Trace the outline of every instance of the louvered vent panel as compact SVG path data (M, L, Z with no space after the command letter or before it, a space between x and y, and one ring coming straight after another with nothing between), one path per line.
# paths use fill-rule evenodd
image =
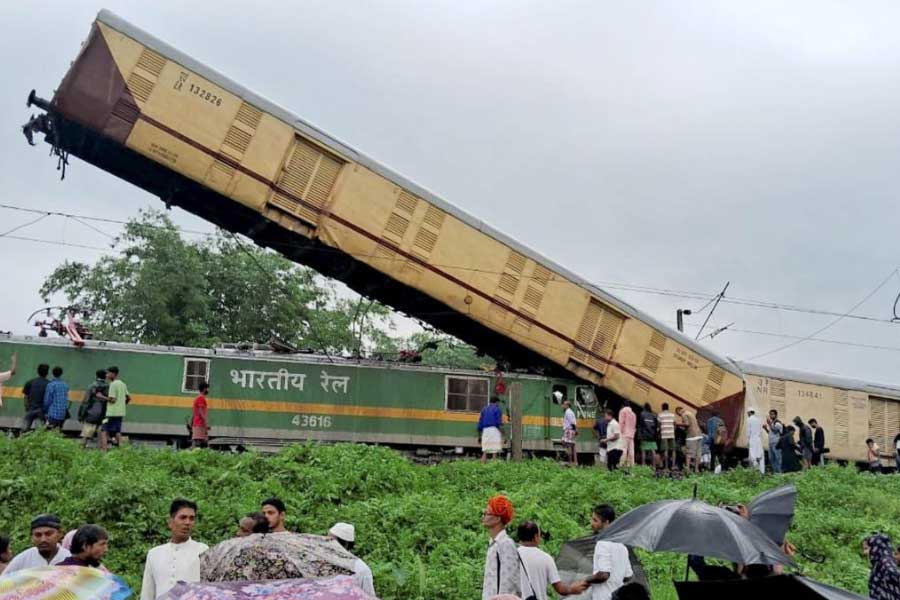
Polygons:
M769 380L769 393L771 397L785 398L786 394L786 388L784 380ZM779 412L779 416L783 416L781 412Z
M409 220L396 213L392 213L390 216L386 225L384 233L385 237L390 236L398 243L401 242L409 226Z
M312 224L317 224L319 211L325 204L335 184L343 162L306 141L297 137L290 157L282 172L277 185L278 189L272 198L271 203L280 208L286 210ZM294 206L292 210L285 207L289 205ZM292 202L285 202L288 197Z
M219 160L215 160L210 168L215 172L211 175L214 177L224 177L226 182L230 180L235 174L235 168Z
M166 63L166 59L152 50L144 49L138 61L137 66L142 68L157 77L160 75Z
M601 305L594 301L590 301L586 309L576 334L575 340L578 346L572 351L572 358L583 362L587 362L588 355L580 348L590 348L601 316L603 312Z
M446 215L443 211L433 206L429 206L425 214L423 221L423 223L436 230L440 230L444 222Z
M710 383L717 387L721 387L724 379L725 371L721 368L717 366L713 366L710 371L708 378L709 383Z
M511 252L507 262L506 269L520 275L524 269L526 262L526 258L520 254L512 251Z
M498 284L499 290L501 290L510 296L514 296L518 287L519 281L516 277L508 273L502 273Z
M224 143L238 151L242 156L246 151L252 138L252 134L244 131L232 125L227 134Z
M660 367L661 357L648 349L645 353L642 364L642 368L647 370L650 374L655 375Z
M145 103L147 102L154 88L154 82L135 72L134 72L128 77L127 86L135 98Z
M702 402L704 405L712 403L716 401L718 397L719 391L717 387L707 384L706 383L703 393L702 398Z
M395 209L400 212L404 212L410 215L414 213L419 200L415 196L404 190L400 193L396 202Z
M548 285L552 275L550 271L545 267L541 265L536 264L534 268L533 278L536 283L544 287Z
M833 415L833 437L835 445L840 445L847 446L849 443L849 394L847 390L834 390Z
M611 355L620 329L624 321L622 317L608 309L604 309L596 335L594 342L591 347L593 353L607 360ZM598 364L603 363L595 358Z
M887 444L885 432L886 430L886 422L887 402L881 399L869 397L869 418L868 437L871 437L879 447L883 450L887 449Z
M522 307L530 312L535 313L539 310L544 294L543 290L528 284L523 299L523 305Z
M633 401L637 403L641 400L645 400L649 394L651 389L650 385L644 381L639 379L635 379L632 388L632 393L634 397Z
M653 331L651 336L649 346L661 354L664 351L667 339L663 334L657 331Z
M900 433L900 402L891 400L886 400L885 405L885 447L890 454L893 444L894 436ZM896 466L900 469L900 465Z
M413 245L417 254L423 254L422 258L425 260L435 247L438 237L436 233L424 228L420 228L415 238Z
M254 107L246 103L242 103L235 120L253 131L257 129L261 120L262 112Z
M339 174L342 164L338 161L324 154L320 159L318 170L314 177L306 198L308 202L321 209L325 206Z

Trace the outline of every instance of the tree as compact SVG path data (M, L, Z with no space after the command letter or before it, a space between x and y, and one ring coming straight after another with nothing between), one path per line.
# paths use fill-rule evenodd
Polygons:
M166 214L151 210L130 221L119 239L120 255L103 257L94 265L66 261L49 275L39 291L47 303L51 295L63 293L68 301L91 311L86 321L98 338L139 343L207 347L223 342L266 342L277 340L301 348L342 355L361 354L369 346L383 343L392 326L390 309L378 303L342 297L313 271L221 232L195 241L185 241Z

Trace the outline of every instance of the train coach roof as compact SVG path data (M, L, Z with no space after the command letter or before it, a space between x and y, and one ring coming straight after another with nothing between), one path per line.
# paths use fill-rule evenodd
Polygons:
M736 363L745 374L797 382L838 388L842 389L863 391L873 395L884 395L900 397L900 386L867 382L863 380L835 375L806 372L743 362Z
M731 359L720 356L621 299L611 294L477 218L444 200L428 190L370 158L351 146L335 138L296 115L241 85L215 70L179 51L163 41L133 25L105 8L98 13L97 20L130 37L212 82L249 103L279 119L349 159L360 164L433 204L474 228L499 241L572 281L630 317L643 321L713 363L739 377L740 372Z
M85 349L152 354L176 355L187 358L209 359L213 358L281 362L295 364L347 367L359 367L426 372L437 372L452 375L486 377L494 375L494 371L489 371L425 365L395 361L349 358L309 353L286 353L257 349L247 350L225 347L210 348L152 345L91 339L85 341ZM74 349L72 342L66 338L48 338L35 336L0 333L0 343L12 343L47 346L69 349ZM504 376L512 379L523 380L558 380L562 378L515 372L505 372Z

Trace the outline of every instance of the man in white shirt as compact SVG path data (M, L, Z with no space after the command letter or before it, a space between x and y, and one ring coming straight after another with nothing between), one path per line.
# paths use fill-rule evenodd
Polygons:
M178 582L198 582L200 578L200 555L207 550L208 546L191 539L197 516L197 507L195 503L184 499L176 499L171 503L168 524L171 535L170 542L151 549L147 555L141 593L141 600L155 600L165 594Z
M571 584L562 583L555 563L551 556L539 548L542 538L542 533L537 524L532 521L524 521L518 528L519 547L518 552L521 559L521 592L526 599L532 595L538 600L548 600L547 587L551 584L558 594L562 596L581 593L586 589L588 584L582 581Z
M338 522L328 532L328 537L334 539L345 549L352 554L355 543L355 529L353 525L348 523ZM361 589L372 596L376 596L374 588L373 575L371 570L366 563L359 558L355 556L354 568L354 583Z
M593 558L593 574L583 581L591 586L592 600L611 600L614 592L633 576L627 548L620 543L597 541L595 547ZM610 525L615 519L615 511L609 504L601 504L594 509L591 516L591 527L595 534L599 533Z
M751 408L748 412L747 427L748 435L749 457L752 467L759 469L760 473L764 475L765 471L764 449L762 437L763 433L762 421L759 417L755 415L755 410Z
M17 369L17 353L13 352L11 359L11 365L9 370L5 371L0 371L0 407L4 406L3 405L2 396L2 384L7 381L11 379L15 374Z
M576 438L577 434L577 421L575 412L571 409L569 399L563 399L562 406L564 413L563 422L562 443L567 451L570 465L577 466Z
M606 408L604 417L607 422L607 428L606 437L600 440L607 444L607 466L610 471L617 469L618 465L623 453L624 447L624 441L621 435L621 430L619 424L614 417L614 411Z
M32 568L52 566L59 564L70 556L70 552L59 545L62 536L60 520L56 515L44 514L34 518L31 523L31 529L32 547L15 556L6 567L2 574L7 575L17 571Z

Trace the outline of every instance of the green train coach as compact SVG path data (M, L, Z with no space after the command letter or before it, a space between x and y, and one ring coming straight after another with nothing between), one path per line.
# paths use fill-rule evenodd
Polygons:
M24 413L23 387L42 363L62 367L70 389L71 415L76 416L78 405L98 369L117 365L131 395L123 430L131 439L177 443L184 440L198 383L207 380L212 388L209 397L211 444L268 447L310 440L375 443L415 450L469 452L478 448L476 425L481 408L500 387L512 437L518 435L525 452L550 452L561 433L561 408L552 400L555 390L574 400L582 431L589 431L596 412L596 397L592 386L572 380L537 376L429 367L405 363L356 360L305 354L279 354L270 349L230 347L207 349L155 346L88 340L83 347L75 347L67 340L25 336L0 335L0 365L7 365L14 351L18 354L18 373L4 384L0 428L17 429ZM591 452L597 448L589 434L580 435L579 452ZM63 431L74 433L81 427L75 418L67 420Z

